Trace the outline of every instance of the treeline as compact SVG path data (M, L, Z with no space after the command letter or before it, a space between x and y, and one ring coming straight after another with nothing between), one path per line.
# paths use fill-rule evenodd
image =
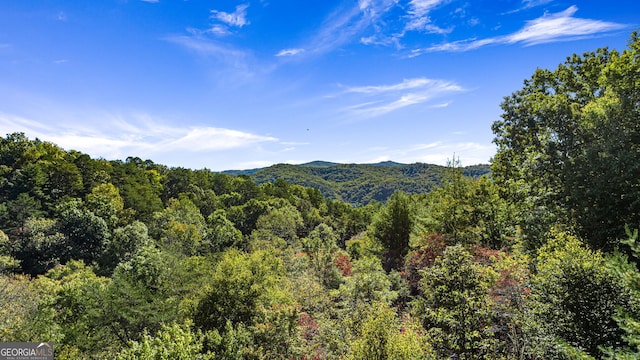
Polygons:
M108 162L14 133L0 140L0 341L54 341L57 359L634 359L640 356L640 275L636 265L640 248L634 228L640 226L640 38L634 33L626 51L603 50L570 57L555 70L537 70L521 89L502 101L503 117L493 125L498 152L491 165L491 177L466 177L454 158L444 172L440 186L425 194L393 193L386 201L356 207L324 196L318 189L291 184L283 179L257 184L250 177L166 167L136 158Z

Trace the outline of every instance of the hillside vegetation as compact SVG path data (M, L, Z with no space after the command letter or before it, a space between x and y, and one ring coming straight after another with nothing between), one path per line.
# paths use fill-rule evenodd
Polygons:
M290 183L318 189L326 198L344 201L353 205L366 205L372 201L385 202L392 193L399 190L411 194L426 193L442 183L445 167L436 165L419 163L413 164L403 164L392 162L385 162L373 164L341 164L318 161L299 165L279 164L265 168L242 171L225 171L224 174L247 175L257 183L261 184L281 179ZM464 174L475 178L489 174L489 165L476 165L463 168Z
M134 157L121 161L98 159L14 132L0 141L0 341L54 342L56 359L253 359L640 359L640 245L637 228L640 222L640 39L635 32L626 51L602 49L568 58L554 70L538 69L519 90L502 100L502 116L492 126L498 151L491 165L491 176L478 176L485 168L439 167L421 164L368 166L314 163L303 166L281 165L237 176L209 171L167 167ZM346 202L365 203L379 195L386 200L356 206Z

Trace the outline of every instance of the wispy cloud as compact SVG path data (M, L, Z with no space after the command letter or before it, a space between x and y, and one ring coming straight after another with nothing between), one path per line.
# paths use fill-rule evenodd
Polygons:
M436 9L450 2L450 0L409 0L407 4L402 4L398 0L388 8L395 7L401 8L404 14L400 17L399 28L397 19L382 18L372 25L373 34L361 37L360 42L365 45L373 45L394 46L397 48L403 48L402 39L410 32L417 32L429 34L438 34L442 35L447 34L453 31L453 27L444 28L435 24L431 17L431 12Z
M314 36L306 42L306 46L302 46L310 51L306 53L313 54L319 54L331 51L353 41L357 41L361 39L364 31L377 24L381 17L397 4L397 0L359 0L358 3L350 7L337 9L327 17Z
M134 154L138 156L152 157L159 154L171 152L198 153L216 152L251 147L267 142L278 142L277 138L232 129L203 126L177 127L163 122L145 114L116 115L112 114L92 114L95 124L110 124L103 127L85 128L77 124L59 122L55 125L0 112L0 133L24 132L29 136L52 142L66 149L73 149L85 152L95 157L102 157L110 159L122 158Z
M433 99L459 92L466 91L463 87L453 82L442 80L438 80L423 78L416 78L412 79L406 79L399 83L388 85L362 86L345 87L344 94L360 95L353 100L359 102L354 105L347 106L344 110L356 118L369 118L379 116L410 106L425 103Z
M592 19L584 19L573 16L578 10L577 6L572 6L561 12L557 13L547 13L536 19L528 21L522 29L512 34L484 39L470 39L439 44L426 48L413 50L411 56L416 56L428 52L448 51L453 52L462 52L476 49L493 44L515 44L520 43L528 46L554 42L574 40L600 35L613 31L620 30L628 27L628 25Z
M367 149L367 153L371 155L362 162L369 163L375 163L383 161L395 161L403 163L415 163L417 162L444 165L454 156L459 157L463 165L487 164L491 158L495 155L495 146L473 142L441 141L409 145L401 148Z
M503 15L512 14L531 9L540 6L545 5L552 2L554 0L522 0L520 6L514 10L508 11L503 14Z
M404 79L401 83L389 85L369 86L349 87L345 90L346 92L361 93L371 94L392 92L427 87L434 84L435 80L423 78L415 78L413 79Z
M434 9L450 1L447 0L411 0L409 4L408 18L409 18L405 26L405 31L422 31L432 33L445 34L451 32L452 29L444 29L439 27L432 23L429 13Z
M149 3L157 3L160 1L158 0L141 0L141 1Z
M523 6L526 10L527 9L543 5L547 4L552 2L554 0L522 0Z
M189 50L194 52L200 56L213 59L217 62L225 65L223 69L226 75L231 75L234 79L248 78L252 77L255 73L256 68L250 65L253 58L252 54L247 50L235 48L230 45L196 34L189 36L185 35L167 36L165 40L179 45ZM233 72L229 73L230 68Z
M521 30L511 35L507 36L507 43L517 43L521 42L527 45L531 45L569 39L573 39L611 31L623 29L627 25L590 19L583 19L572 17L578 10L577 6L572 6L564 11L556 14L546 14L540 18L527 22L526 26Z
M227 25L237 27L242 27L249 24L249 22L247 19L247 13L246 11L250 4L242 4L237 6L235 11L231 13L226 12L217 10L211 10L211 18L221 22Z
M294 56L303 53L305 50L301 48L291 48L289 49L284 49L278 52L275 56L279 57Z

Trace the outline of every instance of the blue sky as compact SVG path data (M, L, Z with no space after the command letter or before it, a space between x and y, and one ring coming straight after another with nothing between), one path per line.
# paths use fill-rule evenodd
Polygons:
M279 163L301 163L316 160L350 163L369 163L389 160L406 163L421 162L443 164L455 154L464 165L488 163L495 151L490 125L499 118L502 98L519 89L536 68L554 68L568 56L605 47L625 49L630 33L640 27L640 2L616 0L605 1L501 0L490 1L422 0L311 0L301 1L251 0L240 1L122 0L104 1L0 0L0 134L19 133L110 160L136 156L166 165L217 170L254 168Z

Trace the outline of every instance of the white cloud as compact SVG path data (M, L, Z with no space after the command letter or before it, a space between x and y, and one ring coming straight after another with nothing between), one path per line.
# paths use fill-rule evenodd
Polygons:
M187 49L195 52L199 55L204 57L211 58L226 66L222 69L226 75L231 75L236 79L246 79L252 77L256 68L250 65L253 59L252 54L245 50L234 48L228 45L195 34L192 36L171 36L164 39L168 41L179 45ZM234 69L230 73L229 69Z
M389 85L369 86L349 87L344 91L348 92L361 93L381 93L388 92L405 90L410 89L420 88L436 84L439 81L425 78L415 78L413 79L404 79L401 83Z
M197 153L217 152L250 147L269 142L278 142L277 138L231 129L203 126L179 127L169 125L146 114L137 114L119 115L99 113L82 116L93 119L94 128L82 127L81 122L73 123L48 123L0 112L0 133L24 132L28 136L52 142L68 150L73 149L87 153L94 157L103 157L109 159L117 159L132 155L150 157L172 152ZM101 128L97 124L104 124Z
M149 3L157 3L160 1L158 0L141 0L141 1Z
M399 83L390 85L363 86L349 87L345 87L344 94L352 94L357 95L358 104L347 106L344 110L352 116L363 118L369 118L382 115L410 106L428 102L429 101L443 96L464 91L466 90L454 82L422 78L416 78L412 79L406 79ZM434 106L443 106L441 103Z
M301 48L292 48L288 49L284 49L278 52L275 56L279 57L288 56L294 56L303 53L305 50Z
M372 155L362 162L373 163L390 160L402 163L414 163L419 162L432 164L445 165L454 157L459 158L463 166L482 164L487 164L495 154L495 146L471 142L456 142L438 141L436 142L410 145L402 148L386 149L379 151L373 151ZM370 154L372 149L367 149Z
M231 34L231 33L227 27L223 25L219 24L215 24L204 32L219 36L225 36Z
M178 136L164 143L163 148L157 151L183 151L192 152L215 151L225 150L242 147L258 143L267 142L274 142L278 139L271 137L258 135L236 130L211 127L194 127L187 129L174 128Z
M447 2L447 0L410 0L408 15L409 19L405 26L405 31L425 31L431 33L438 33L442 34L450 32L451 30L442 29L432 24L429 14L435 8Z
M553 1L551 0L523 0L522 2L523 4L525 9L531 8L547 4Z
M470 39L439 44L426 48L413 50L411 56L417 56L427 52L437 52L441 51L458 52L469 51L493 44L512 44L521 43L527 46L555 42L573 40L604 34L608 32L624 29L628 25L598 20L577 18L573 16L578 10L577 6L572 6L561 12L549 14L547 13L536 19L528 21L522 29L512 34L484 39Z
M211 18L215 19L221 22L230 26L241 27L250 24L246 17L247 14L246 11L250 4L242 4L237 6L235 11L233 13L229 13L222 11L215 10L211 10Z
M515 43L522 42L528 45L532 45L580 37L622 29L626 27L626 25L597 20L574 18L573 16L578 10L577 6L572 6L564 11L556 14L546 14L539 18L534 20L528 21L525 27L519 31L506 37L505 41L509 43Z
M433 10L445 4L450 2L450 0L411 0L405 4L398 1L393 2L385 9L388 11L395 6L399 7L405 14L401 16L399 25L396 19L383 18L380 15L372 24L373 34L360 37L360 42L365 45L373 45L394 46L399 49L404 47L401 41L408 32L418 32L430 34L438 34L442 35L452 33L453 27L444 28L437 25L432 21L430 14Z
M381 17L397 4L397 0L359 0L357 5L347 8L341 8L337 9L327 17L320 28L314 36L306 42L305 48L309 50L308 53L325 53L331 51L357 39L362 39L362 33L367 29L377 24Z
M257 161L242 162L238 163L236 167L232 170L241 169L252 169L268 167L269 166L274 165L274 162L266 160L255 160Z

